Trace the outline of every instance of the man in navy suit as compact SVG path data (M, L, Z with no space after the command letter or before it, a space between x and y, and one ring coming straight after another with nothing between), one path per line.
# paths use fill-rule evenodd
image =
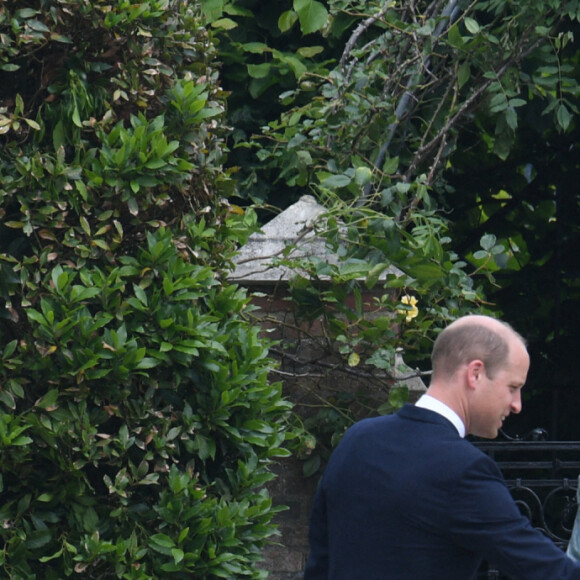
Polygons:
M457 319L438 336L432 351L432 379L428 390L415 405L407 405L394 415L362 420L348 430L332 455L317 491L310 524L310 550L304 580L474 580L482 559L491 561L504 572L520 580L580 580L580 566L531 525L512 499L497 465L490 458L463 438L467 434L494 439L506 417L521 410L521 390L526 380L530 361L523 338L508 325L489 317L475 315Z

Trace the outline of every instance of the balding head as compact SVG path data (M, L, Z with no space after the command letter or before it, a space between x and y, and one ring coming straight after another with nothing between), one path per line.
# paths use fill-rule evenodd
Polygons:
M470 315L458 319L442 331L435 342L431 356L433 373L433 379L450 377L463 365L477 359L483 362L490 378L507 363L511 345L516 341L525 347L525 340L510 326L506 323L487 316L477 315Z

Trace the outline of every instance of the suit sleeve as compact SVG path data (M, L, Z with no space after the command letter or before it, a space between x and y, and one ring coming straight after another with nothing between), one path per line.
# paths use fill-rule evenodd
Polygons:
M447 521L448 531L453 537L453 541L471 550L475 549L485 559L491 562L505 573L512 575L521 580L580 580L580 564L571 559L548 538L538 530L534 529L528 519L521 514L507 487L499 470L493 461L486 456L482 456L471 464L465 471L452 492L452 507Z
M307 561L305 571L304 580L328 580L329 573L328 540L328 533L326 507L323 486L321 483L318 487L315 497L312 511L309 530L309 536L310 552Z

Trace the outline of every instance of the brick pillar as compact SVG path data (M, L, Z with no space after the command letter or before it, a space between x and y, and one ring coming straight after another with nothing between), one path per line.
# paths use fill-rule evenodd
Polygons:
M374 372L374 381L358 378L356 374L344 373L341 369L333 370L334 366L342 367L341 359L328 343L321 319L305 323L296 319L293 302L288 300L287 286L282 283L271 286L254 287L255 295L252 302L257 309L252 313L268 338L280 342L271 352L274 358L280 357L282 374L272 373L272 381L282 381L285 397L295 405L296 412L304 418L322 401L317 396L331 397L334 392L341 391L357 393L371 406L378 406L386 400L392 381L385 375L381 376L375 369L369 369L368 374ZM277 515L274 521L278 526L279 534L263 552L264 559L261 566L269 571L269 580L302 580L304 567L308 553L308 526L313 499L321 472L307 478L303 475L303 461L293 457L281 461L273 468L278 477L267 486L275 505L284 505L288 508ZM375 311L377 305L373 295L370 291L362 298L369 318L385 314ZM411 400L415 400L425 388L421 380L417 379L410 392ZM368 415L368 407L360 406L360 417ZM360 376L365 376L366 369L361 369Z

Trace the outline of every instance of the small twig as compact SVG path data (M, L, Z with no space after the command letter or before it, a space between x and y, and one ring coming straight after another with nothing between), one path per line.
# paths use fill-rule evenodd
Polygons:
M387 2L384 7L376 14L366 19L359 24L347 42L339 63L342 74L344 75L345 71L345 64L353 48L361 35L377 21L385 15L389 7Z

